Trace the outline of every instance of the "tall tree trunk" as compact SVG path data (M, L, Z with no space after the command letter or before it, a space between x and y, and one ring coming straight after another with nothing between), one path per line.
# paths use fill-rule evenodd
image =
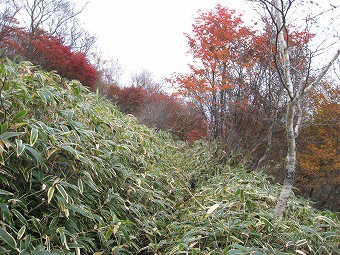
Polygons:
M275 208L275 212L278 217L282 218L284 212L286 207L287 202L293 187L295 183L296 169L296 135L294 125L294 121L296 113L296 103L294 99L287 104L287 122L286 127L288 147L286 159L286 174L284 180L283 187L280 194L277 204Z
M276 215L282 219L290 194L295 183L296 168L296 128L294 122L296 115L296 104L299 99L299 94L294 93L294 88L290 71L291 67L288 44L285 40L284 36L284 32L287 31L284 17L283 3L278 0L272 0L275 8L277 29L278 29L277 42L278 49L280 57L276 56L276 63L282 67L281 79L282 84L286 91L287 95L286 97L288 102L287 106L286 121L286 132L288 149L287 147L286 166L286 173L283 185L275 210Z
M301 77L300 82L293 86L291 70L295 67L291 65L289 50L289 30L286 23L287 22L288 12L294 2L293 0L289 0L285 1L281 0L260 0L269 14L276 29L276 41L275 45L277 52L275 55L275 60L276 68L280 78L282 85L286 92L287 107L286 122L286 129L288 149L286 159L286 173L283 185L275 210L277 216L281 218L284 214L286 205L290 194L295 183L296 167L296 139L298 135L303 113L302 112L301 103L304 97L307 97L309 92L317 86L340 55L340 49L337 50L334 56L329 63L322 68L320 73L312 83L306 86L305 82L307 81L304 76L310 72L310 69L300 73Z

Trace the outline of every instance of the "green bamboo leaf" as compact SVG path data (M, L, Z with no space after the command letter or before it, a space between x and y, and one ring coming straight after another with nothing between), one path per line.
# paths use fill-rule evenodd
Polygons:
M95 219L98 223L104 225L102 224L106 224L105 223L102 217L96 214L92 214L93 219Z
M105 239L108 240L110 239L112 234L113 234L113 228L110 226L109 226L106 231L104 237L105 235Z
M78 179L78 187L81 194L84 192L84 188L83 183L81 179Z
M59 192L68 204L69 200L69 197L67 193L63 187L64 186L62 186L59 184L57 184L56 187Z
M178 254L179 251L180 253L180 248L177 244L176 246L174 246L165 254L167 255L174 254Z
M0 189L0 195L4 195L13 196L14 194L10 192Z
M5 247L0 247L0 254L8 254L8 249L4 248Z
M76 248L84 248L84 246L77 243L68 243L69 248L73 249Z
M92 255L100 255L104 254L104 252L96 252Z
M60 125L61 130L66 133L70 132L69 128L65 125L61 124L63 125Z
M28 212L28 209L26 204L22 201L18 199L14 199L16 198L8 200L8 202L14 204L25 212Z
M25 233L26 229L26 225L23 225L19 231L18 232L17 236L17 240L20 240L23 236Z
M328 223L330 226L335 227L337 226L335 222L327 217L320 215L316 217L315 218Z
M44 161L40 153L30 146L27 146L25 147L31 156L38 162L42 164L44 163Z
M47 151L47 159L49 159L53 154L59 150L58 148L52 147L53 148L48 148Z
M57 253L47 252L49 251L44 250L43 246L41 245L40 245L36 247L31 254L32 255L57 255Z
M325 238L336 237L338 236L338 233L336 232L327 232L323 233L323 235Z
M51 229L55 229L59 221L59 218L58 217L54 217L51 221L49 225L50 230Z
M10 210L12 211L12 212L20 221L21 222L25 225L27 225L27 221L25 217L17 210L15 209Z
M331 214L330 217L331 215L332 220L335 220L339 218L340 214L340 212L333 212L335 213L331 213Z
M26 115L27 113L27 109L25 109L21 111L16 114L14 118L17 119L18 119Z
M121 229L123 233L124 237L127 242L130 242L130 237L124 226L121 226Z
M0 135L0 141L3 140L13 137L14 137L20 136L26 133L24 132L7 132L5 133Z
M30 219L28 220L31 221L33 224L35 228L38 232L38 233L42 234L42 228L40 222L37 218L33 217Z
M94 166L92 162L92 161L85 157L81 156L80 155L78 159L82 162L88 165L93 167Z
M68 209L72 211L80 214L86 217L89 217L88 213L83 209L79 206L77 205L71 205L67 207L69 208Z
M244 202L245 200L244 190L243 189L239 189L237 190L235 196L236 194L236 198L238 196L241 202Z
M272 223L267 219L263 217L260 217L261 219L269 229L273 229L274 227Z
M73 114L74 116L74 111L73 110L69 110L67 113L67 118L69 122L72 122Z
M47 203L48 201L48 205L53 197L54 191L55 191L55 187L53 186L49 188L48 191L47 196L48 198Z
M1 203L0 206L1 211L2 215L2 218L8 222L9 224L11 221L11 214L7 204L3 203Z
M62 146L62 150L63 149L69 152L76 158L78 158L78 154L77 151L70 146L66 145L68 146Z
M241 251L248 252L249 251L248 248L243 246L236 243L232 245L232 247Z
M24 144L23 143L21 139L16 139L17 149L17 156L20 156L23 152L25 149L26 145Z
M29 234L27 234L25 238L24 247L23 248L27 250L28 250L31 245L31 235Z
M34 145L36 142L38 138L38 129L34 128L31 129L30 140L30 145Z
M86 178L82 179L90 188L98 192L99 192L99 190L97 186L91 177L90 178Z
M228 251L227 255L239 255L248 254L248 251L244 251L236 249L231 249L233 250Z
M69 249L66 236L64 232L64 229L63 228L59 228L55 231L59 233L61 242L68 251Z
M76 191L80 191L79 190L78 186L72 184L64 181L60 181L59 183L64 187L67 187L72 189Z
M7 231L2 228L0 228L0 238L5 242L12 248L15 249L17 248L17 244L15 240Z
M34 79L42 84L46 83L45 82L46 79L47 81L47 77L45 73L42 73L42 71L37 71L39 72L34 72L33 77Z
M8 128L9 125L8 122L3 123L0 127L0 135L6 132Z
M303 240L300 240L296 242L295 241L295 245L296 247L304 245L308 243L309 242L305 239L301 239Z

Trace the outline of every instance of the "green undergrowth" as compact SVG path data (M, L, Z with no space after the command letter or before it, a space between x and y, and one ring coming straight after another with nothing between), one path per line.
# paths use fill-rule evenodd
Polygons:
M173 139L169 134L139 125L133 116L126 116L107 100L98 95L91 93L77 81L69 81L52 72L46 72L25 62L18 64L2 59L0 65L0 226L0 254L213 254L339 254L340 224L336 213L317 211L301 198L291 198L285 218L280 220L275 217L273 210L280 187L270 184L267 176L259 173L246 173L243 169L231 168L216 156L216 150L202 141L191 145Z

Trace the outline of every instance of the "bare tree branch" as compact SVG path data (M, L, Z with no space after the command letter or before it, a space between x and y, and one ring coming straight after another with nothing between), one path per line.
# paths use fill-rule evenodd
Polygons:
M29 30L33 34L44 31L51 35L61 39L74 50L87 54L91 48L95 43L97 38L87 32L81 27L80 22L77 17L87 6L88 2L83 5L79 10L75 10L75 4L67 0L17 0L20 2L22 19L26 23Z
M322 71L314 82L311 83L305 90L306 94L307 93L317 86L323 78L327 73L331 67L339 57L340 53L340 49L338 49L329 63L324 67Z

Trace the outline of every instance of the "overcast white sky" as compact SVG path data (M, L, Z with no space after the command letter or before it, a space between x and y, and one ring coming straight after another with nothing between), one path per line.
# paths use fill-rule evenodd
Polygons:
M117 59L123 70L123 75L121 81L122 85L129 85L131 74L146 69L150 70L153 74L156 81L160 81L164 77L169 77L174 72L187 72L187 65L191 59L186 53L188 50L187 41L183 33L190 33L193 22L193 18L198 10L212 10L219 3L244 14L244 19L246 22L256 18L250 4L245 0L72 0L79 4L83 4L89 1L87 7L79 17L84 24L83 25L90 33L98 35L98 44L107 58ZM293 12L297 21L303 21L302 17L304 12L309 12L311 6L314 13L319 13L322 5L329 7L331 2L334 5L338 5L340 0L318 0L314 1L306 1L303 8L299 8L299 12ZM322 27L330 29L327 25L332 20L327 20L327 15L323 15L321 20L327 23ZM317 29L316 32L322 34L322 29ZM340 32L338 24L336 29ZM335 11L339 14L339 10Z
M243 0L134 0L90 0L86 8L79 18L85 23L84 28L97 35L99 45L105 54L111 58L117 59L124 71L121 81L125 86L129 84L131 74L146 69L150 70L154 74L154 78L158 81L164 76L168 77L174 72L184 72L191 57L185 55L188 50L187 41L183 33L191 31L191 26L193 23L193 17L198 9L205 10L210 10L214 8L217 3L228 6L232 9L236 9L241 12L250 8ZM76 1L85 3L86 0Z

